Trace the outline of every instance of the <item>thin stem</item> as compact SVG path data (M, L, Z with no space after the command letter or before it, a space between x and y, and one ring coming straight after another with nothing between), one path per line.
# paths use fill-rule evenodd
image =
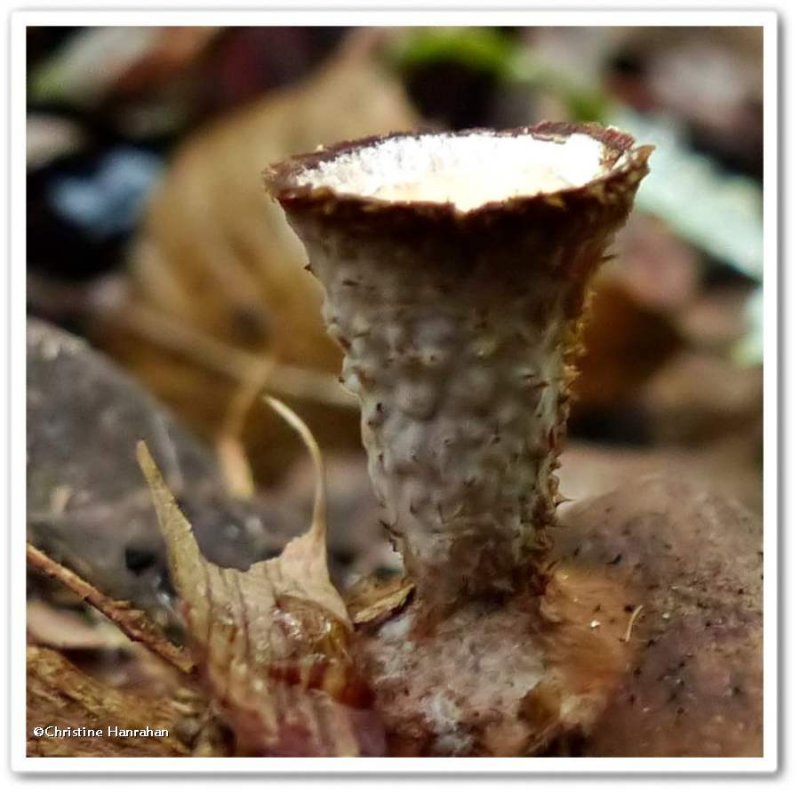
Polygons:
M313 531L324 537L326 532L326 518L327 510L323 463L320 449L317 442L309 428L293 410L279 400L267 395L264 399L266 403L282 417L300 436L312 458L315 469L316 480L312 522Z
M34 546L28 542L26 554L28 564L37 571L54 579L100 612L122 631L130 639L141 644L183 674L188 675L194 671L195 665L186 649L180 648L169 642L157 626L150 621L142 611L133 607L128 603L113 600L70 570L56 562Z

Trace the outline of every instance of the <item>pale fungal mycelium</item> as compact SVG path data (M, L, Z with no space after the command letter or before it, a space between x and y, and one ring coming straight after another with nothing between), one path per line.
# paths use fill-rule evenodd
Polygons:
M631 208L637 185L647 172L648 147L635 148L630 136L593 125L544 124L505 132L478 130L455 134L402 134L345 144L294 159L268 170L267 183L308 250L311 267L326 289L325 316L329 331L345 349L343 383L361 398L363 440L369 456L369 473L385 513L384 521L422 598L442 607L463 597L509 594L528 584L541 588L544 573L541 569L558 500L557 461L565 421L572 369L587 282Z

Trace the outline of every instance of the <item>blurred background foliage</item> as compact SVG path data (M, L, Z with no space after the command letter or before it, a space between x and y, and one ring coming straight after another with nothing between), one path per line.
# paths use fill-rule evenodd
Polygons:
M658 147L635 213L598 279L562 478L565 495L577 497L603 490L644 469L670 469L724 488L756 509L760 507L762 75L760 29L724 28L75 28L28 28L28 312L84 336L129 371L215 450L230 491L243 497L303 480L294 464L303 454L295 438L256 399L262 388L289 402L308 423L327 453L333 490L346 505L367 498L355 404L337 383L341 355L321 327L319 288L303 269L304 250L262 189L260 173L267 164L333 141L398 130L520 126L546 119L596 120L619 127Z

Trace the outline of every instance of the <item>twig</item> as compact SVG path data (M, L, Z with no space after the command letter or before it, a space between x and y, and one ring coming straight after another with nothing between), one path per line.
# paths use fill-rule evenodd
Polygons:
M245 421L250 410L267 384L275 366L275 358L269 357L260 362L259 369L252 379L239 385L229 404L216 440L216 448L227 490L234 496L240 498L252 498L255 492L255 484L252 472L242 441Z
M624 643L630 643L633 628L635 623L643 611L644 607L641 603L634 610L629 620L625 635L623 639Z
M158 627L149 620L144 613L125 602L114 601L70 570L56 562L34 546L28 542L27 547L27 561L36 570L56 580L99 611L132 640L141 644L184 674L191 674L196 666L187 651L174 645L168 641Z

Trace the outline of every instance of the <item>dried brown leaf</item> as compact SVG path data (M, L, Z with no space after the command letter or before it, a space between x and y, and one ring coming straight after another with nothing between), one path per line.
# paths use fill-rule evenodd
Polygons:
M328 756L376 755L384 751L383 727L371 709L371 693L358 676L349 649L352 630L346 607L328 577L325 542L324 494L319 481L312 526L308 532L290 542L278 558L253 565L247 572L221 568L204 560L187 520L182 514L145 445L140 443L137 457L150 487L167 548L174 583L182 601L188 627L208 689L236 736L238 753L259 755ZM305 426L279 402L270 402L302 435L319 466L319 451Z
M405 606L412 594L414 587L412 582L404 576L397 576L388 581L383 581L368 577L357 583L347 594L347 605L352 620L355 625L359 626L387 619Z

